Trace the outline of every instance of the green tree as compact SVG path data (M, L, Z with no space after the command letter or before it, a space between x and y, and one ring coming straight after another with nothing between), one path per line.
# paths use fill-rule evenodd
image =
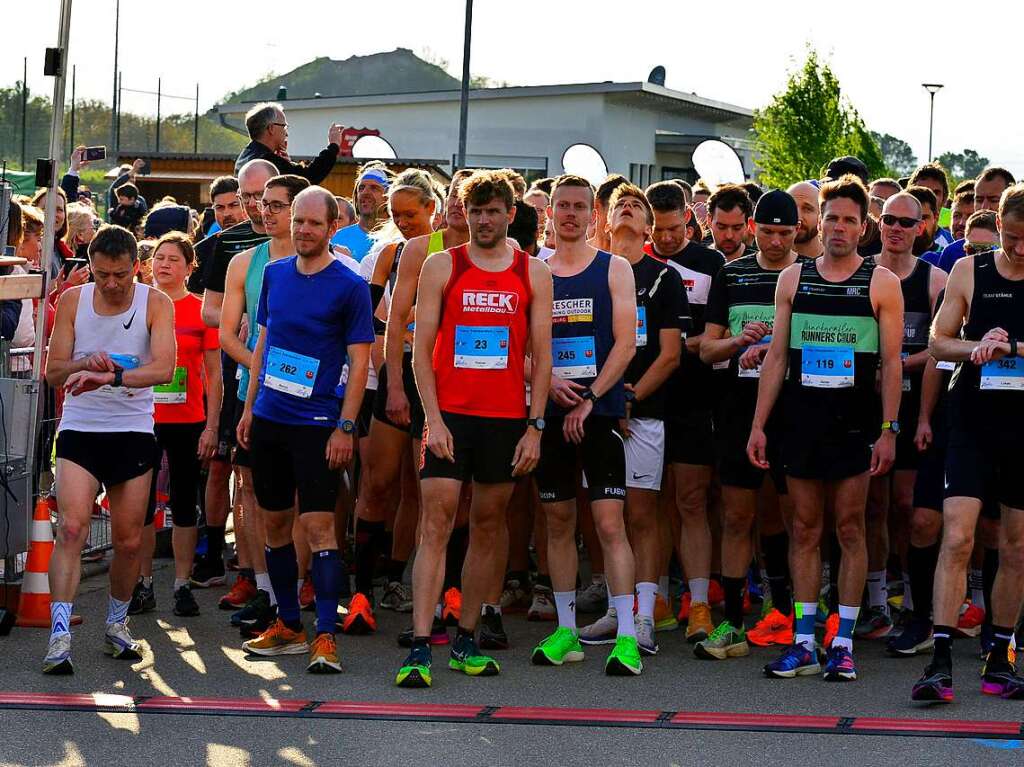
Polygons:
M976 178L990 163L990 159L979 154L976 150L966 148L961 152L945 152L935 159L946 168L952 176L959 179Z
M755 110L753 123L761 182L769 186L784 187L801 180L819 178L824 166L835 157L850 154L857 156L864 162L872 176L882 175L886 170L884 158L875 140L865 126L857 111L842 94L839 82L828 64L821 61L815 49L809 48L803 67L791 73L785 89L773 97L771 103L763 109Z
M889 134L880 134L872 131L871 135L881 151L887 167L895 177L908 176L915 170L919 163L909 144L902 140Z

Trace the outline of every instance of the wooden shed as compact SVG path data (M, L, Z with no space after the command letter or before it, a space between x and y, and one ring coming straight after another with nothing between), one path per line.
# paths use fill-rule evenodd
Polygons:
M151 161L151 174L137 176L136 183L141 193L151 205L168 195L174 197L178 203L186 204L199 211L210 205L209 186L213 179L223 175L233 175L236 155L213 154L139 153L121 152L117 158L118 165L105 175L112 181L118 174L118 166L132 163L137 157ZM357 170L366 159L339 157L332 171L321 184L336 195L352 197ZM428 159L392 159L383 161L395 174L412 166L426 170L440 182L446 184L450 179L449 174L440 169L445 161ZM306 160L312 158L292 158L298 160Z

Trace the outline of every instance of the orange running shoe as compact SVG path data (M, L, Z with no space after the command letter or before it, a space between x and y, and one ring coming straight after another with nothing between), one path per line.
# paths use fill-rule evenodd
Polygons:
M689 615L686 632L686 641L691 644L703 641L709 637L715 628L711 620L711 612L708 603L693 603Z
M691 603L691 593L687 590L683 595L681 599L680 609L677 615L678 622L682 623L688 621Z
M256 638L243 642L242 646L244 650L250 653L263 656L273 656L289 654L305 654L309 649L304 631L295 631L287 627L282 620L277 619L267 629Z
M310 611L315 609L315 593L311 575L308 573L303 582L302 588L300 589L298 597L300 609Z
M452 587L447 590L443 595L442 618L443 623L447 626L457 626L461 617L462 601L462 595L458 588Z
M794 619L792 615L786 616L776 609L772 609L765 617L758 621L754 627L747 632L747 639L749 643L763 647L773 645L792 645L794 638Z
M345 617L342 626L343 633L353 635L366 635L376 631L377 626L371 605L366 597L361 593L357 593L352 596L348 606L348 613Z
M823 648L827 651L831 646L833 641L838 633L840 621L838 613L831 613L828 617L825 624L825 630Z
M708 604L711 606L721 606L725 600L724 589L719 581L713 579L709 581L708 594Z
M673 614L670 603L660 593L656 595L653 615L656 632L671 631L678 628L679 622Z
M237 610L242 608L256 596L257 590L255 583L246 578L238 577L229 592L219 599L219 608L223 610Z
M310 661L307 667L307 672L319 674L341 673L342 669L337 653L337 647L335 637L328 633L321 633L316 636L310 648Z

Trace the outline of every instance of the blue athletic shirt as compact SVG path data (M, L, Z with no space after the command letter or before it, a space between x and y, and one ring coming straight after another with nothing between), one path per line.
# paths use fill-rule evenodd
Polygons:
M369 252L374 243L373 239L361 228L359 224L355 223L339 230L333 237L331 241L333 245L339 245L348 248L352 256L357 262L361 262Z
M265 329L266 337L258 390L253 408L255 416L290 425L336 426L345 389L341 383L343 367L347 360L347 346L356 343L373 343L374 337L369 289L361 278L337 260L333 260L321 271L311 275L299 274L296 255L267 264L265 268L257 313L257 323Z
M951 272L952 268L955 263L966 255L965 247L966 239L959 239L944 248L938 261L935 265L947 272Z

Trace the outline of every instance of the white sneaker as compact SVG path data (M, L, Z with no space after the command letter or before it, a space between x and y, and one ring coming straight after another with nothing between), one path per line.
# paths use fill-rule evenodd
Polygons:
M107 624L105 634L105 653L117 659L134 660L141 660L141 645L133 638L128 630L126 621L122 623Z
M585 588L579 590L577 594L576 605L576 613L601 613L608 609L608 596L607 587L603 579L593 581Z
M74 673L71 657L71 634L65 633L50 637L46 654L43 664L43 673L53 675L68 675Z
M533 589L533 596L531 604L528 611L527 618L530 621L554 621L557 617L557 610L554 602L552 590L548 587L535 585Z
M579 630L579 639L582 644L589 645L614 644L617 638L618 620L615 608L611 608L593 623Z
M652 618L635 616L635 627L638 646L641 652L646 655L657 655L659 648L655 640L655 626Z

